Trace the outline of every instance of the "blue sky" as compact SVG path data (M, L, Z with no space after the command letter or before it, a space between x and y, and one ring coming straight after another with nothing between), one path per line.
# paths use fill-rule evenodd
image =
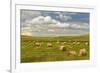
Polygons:
M47 35L47 36L50 35L55 35L62 36L64 35L69 36L74 35L72 36L80 35L89 34L89 17L90 19L89 13L77 12L69 12L65 11L67 12L63 11L65 12L59 11L43 11L27 10L21 10L21 28L22 34L29 35L40 35L38 36L42 35L40 36L44 35L42 36Z
M68 21L64 21L67 22L69 21L74 22L84 22L89 23L89 13L85 13L75 12L60 12L61 14L65 16L69 16L73 18L71 19L69 19ZM60 15L56 13L56 10L55 12L51 11L41 11L41 12L43 16L47 16L48 15L57 20L61 21L59 17L58 18L56 17Z

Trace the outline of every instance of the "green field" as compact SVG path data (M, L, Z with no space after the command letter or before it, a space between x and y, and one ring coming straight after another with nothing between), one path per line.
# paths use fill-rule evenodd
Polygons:
M21 63L25 63L36 62L41 62L56 61L63 61L78 60L89 60L89 35L79 36L67 36L51 37L39 37L33 36L35 37L29 36L22 36L21 34ZM87 50L87 54L84 56L77 56L79 55L73 56L69 56L68 53L70 50L73 50L77 52L75 53L79 53L79 50L83 48L85 48ZM59 50L60 46L63 46L61 45L65 46L65 50L63 51ZM52 45L52 47L48 47L47 43L51 43ZM41 43L41 46L37 46L36 44L37 42ZM88 45L85 44L88 43ZM64 42L66 43L63 43Z

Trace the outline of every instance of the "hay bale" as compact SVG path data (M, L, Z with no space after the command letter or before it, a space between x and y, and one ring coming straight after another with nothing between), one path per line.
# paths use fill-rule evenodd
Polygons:
M49 47L52 47L53 46L52 43L48 42L50 43L47 43L48 48Z
M86 56L87 55L87 51L84 47L83 49L80 49L79 54L79 56Z
M64 46L60 46L59 50L64 51L66 51L66 47Z
M68 56L77 56L77 52L75 51L69 51L68 54Z

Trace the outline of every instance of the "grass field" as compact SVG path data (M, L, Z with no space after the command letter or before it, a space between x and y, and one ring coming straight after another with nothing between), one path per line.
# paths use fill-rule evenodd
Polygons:
M67 36L51 37L39 37L33 36L35 37L29 36L22 36L21 34L21 63L25 63L36 62L41 62L56 61L63 61L78 60L88 60L89 58L89 35L79 36ZM79 55L73 56L69 56L67 55L70 50L73 50L77 52L75 53L79 53L79 50L83 48L85 48L87 51L87 55L83 56L77 56ZM65 50L63 51L59 50L59 49L61 45L65 46ZM34 45L37 43L35 42L37 42L41 43L41 46ZM51 43L52 45L52 47L48 47L47 43ZM84 44L87 43L88 43L88 45ZM64 42L66 43L63 43Z

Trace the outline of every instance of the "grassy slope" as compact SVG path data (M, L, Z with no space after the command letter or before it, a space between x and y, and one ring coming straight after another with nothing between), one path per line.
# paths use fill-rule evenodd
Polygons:
M40 62L53 61L57 61L72 60L82 60L89 59L89 45L85 45L85 42L89 42L89 36L87 35L83 36L73 36L75 37L69 36L53 37L37 37L25 36L21 36L21 62L25 63L26 62ZM77 56L73 57L67 56L68 51L70 50L74 50L78 53L80 48L86 48L88 52L88 55L87 56L79 57ZM59 48L62 42L62 41L66 41L67 43L63 45L66 46L66 51L60 51ZM43 43L41 47L39 47L35 46L35 42L38 41L44 42ZM47 43L50 42L53 44L53 48L52 46L51 48L47 46ZM79 46L78 44L72 44L73 41L78 41L80 42ZM57 41L58 39L60 42L61 43L56 43Z

